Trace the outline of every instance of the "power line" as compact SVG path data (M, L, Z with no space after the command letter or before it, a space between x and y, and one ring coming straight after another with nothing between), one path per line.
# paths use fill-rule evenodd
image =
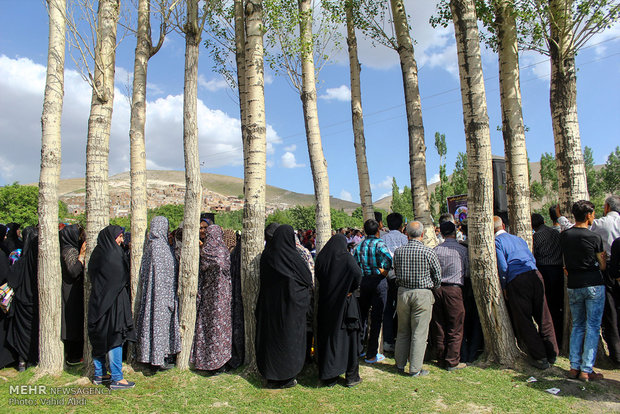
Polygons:
M393 106L374 111L370 113L364 114L365 126L373 125L391 120L398 119L405 117L407 115L400 115L372 122L366 122L367 119L376 115L393 110L398 108L402 108L406 104L399 104ZM222 155L234 153L242 149L242 145L226 151L223 151L206 155L201 162L202 165L207 161L217 158ZM302 141L305 136L305 132L298 132L281 138L278 143L290 143ZM460 91L460 87L455 87L438 92L434 94L421 97L421 102L430 99L456 91ZM619 55L620 51L606 56L580 63L580 67ZM342 125L350 122L350 120L342 120L321 127L322 132L336 126ZM423 111L426 111L461 101L461 99L445 102L429 107L425 107ZM604 43L618 39L620 36L617 36L583 47L582 50L597 46ZM525 66L521 66L520 70L530 68L544 63L548 63L550 59L545 59ZM526 79L520 83L525 83L540 79L548 78L550 75L546 74ZM326 134L322 136L327 137L350 131L347 129ZM485 78L485 82L491 80L500 78L498 74L491 77ZM498 86L491 89L487 89L487 91L498 91Z

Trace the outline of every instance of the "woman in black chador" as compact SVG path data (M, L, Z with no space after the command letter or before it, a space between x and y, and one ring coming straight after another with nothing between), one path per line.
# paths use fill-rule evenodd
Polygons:
M9 286L13 288L15 293L8 316L8 329L6 341L8 345L17 355L19 359L19 370L23 371L27 364L34 365L38 362L39 308L37 266L38 266L38 230L33 227L26 227L23 231L23 250L20 259L11 267L7 282Z
M297 385L296 377L301 371L304 365L306 352L306 317L310 301L310 292L312 288L312 278L309 268L296 250L294 229L288 225L280 225L267 245L260 259L260 287L256 310L257 331L256 336L256 354L258 370L268 382L270 388L287 388Z
M83 283L85 246L82 228L77 223L65 227L59 232L60 241L62 280L62 314L61 337L65 346L66 361L68 365L73 365L81 362L83 349L84 307L84 287Z
M122 389L134 387L134 383L123 379L122 368L122 354L123 344L128 341L135 342L135 334L130 301L130 281L128 260L121 246L123 239L123 228L111 225L101 230L97 239L97 245L93 251L88 266L88 271L92 284L88 310L88 333L92 348L92 353L95 373L93 381L96 385L111 379L110 389ZM108 355L111 377L107 377L106 360L106 354Z
M362 274L361 270L355 259L348 251L346 237L341 234L335 234L318 254L315 265L315 274L319 287L318 318L318 336L317 334L319 376L325 385L330 386L335 385L340 375L346 372L346 386L351 387L360 383L358 355L359 337L361 328L359 307L357 299L353 293L359 285Z

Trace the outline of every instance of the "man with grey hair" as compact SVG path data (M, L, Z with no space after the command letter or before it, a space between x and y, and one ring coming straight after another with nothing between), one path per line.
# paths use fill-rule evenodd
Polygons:
M396 249L394 256L394 266L398 288L397 310L398 320L398 330L395 348L395 360L397 369L404 374L412 376L421 376L428 375L429 371L422 369L423 361L427 343L429 327L434 301L433 290L439 288L441 284L441 267L436 254L433 250L422 243L424 228L422 223L415 221L408 224L406 231L409 240L407 244ZM405 366L409 360L409 372L405 374Z

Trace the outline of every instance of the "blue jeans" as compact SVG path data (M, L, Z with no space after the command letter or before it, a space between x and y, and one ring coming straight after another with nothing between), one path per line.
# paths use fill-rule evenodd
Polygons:
M123 379L122 368L122 345L117 347L113 348L108 351L108 357L110 368L112 381L119 381ZM94 377L101 377L107 373L106 360L106 356L100 357L93 357L94 369Z
M571 369L579 370L586 373L592 373L597 351L601 324L605 301L605 286L601 285L575 289L568 289L569 301L572 318L572 330L570 340L570 365Z

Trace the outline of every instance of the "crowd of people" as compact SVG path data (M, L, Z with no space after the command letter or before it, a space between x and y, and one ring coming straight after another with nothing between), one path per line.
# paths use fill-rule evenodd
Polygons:
M305 364L317 362L320 381L326 386L335 386L344 373L344 386L353 387L361 383L359 363L375 364L385 359L385 353L393 354L397 371L411 378L430 374L423 364L428 360L449 371L464 369L484 351L484 342L470 275L467 226L456 222L451 214L441 215L437 229L442 243L432 248L423 243L424 225L416 220L407 224L399 213L388 214L386 228L379 213L364 223L364 230L338 229L317 255L315 249L315 232L272 223L265 228L265 247L260 259L260 282L255 314L256 324L255 346L257 367L269 388L292 388ZM542 215L532 214L533 249L522 239L507 232L501 217L494 217L495 242L499 279L519 345L533 366L545 370L555 362L563 336L565 277L572 320L568 377L589 381L603 378L593 370L601 327L612 360L620 366L620 340L617 314L620 303L620 196L607 197L604 217L596 219L592 202L579 200L572 208L573 224L555 207L550 210L553 227L546 226ZM62 336L67 364L80 364L83 356L85 325L92 350L95 384L106 384L112 389L129 389L136 384L123 378L122 364L128 342L135 342L135 360L159 371L173 367L181 348L178 285L180 255L184 225L170 233L168 219L160 216L152 218L139 273L138 308L132 309L128 249L130 237L121 227L111 225L101 230L87 267L91 283L86 325L84 321L85 232L76 224L63 226L59 233L62 276ZM195 330L189 359L194 369L216 374L240 367L245 358L245 334L241 279L241 235L216 225L212 216L202 215L200 227L200 251ZM10 223L0 229L0 367L16 364L19 371L37 363L39 318L37 282L38 229Z

